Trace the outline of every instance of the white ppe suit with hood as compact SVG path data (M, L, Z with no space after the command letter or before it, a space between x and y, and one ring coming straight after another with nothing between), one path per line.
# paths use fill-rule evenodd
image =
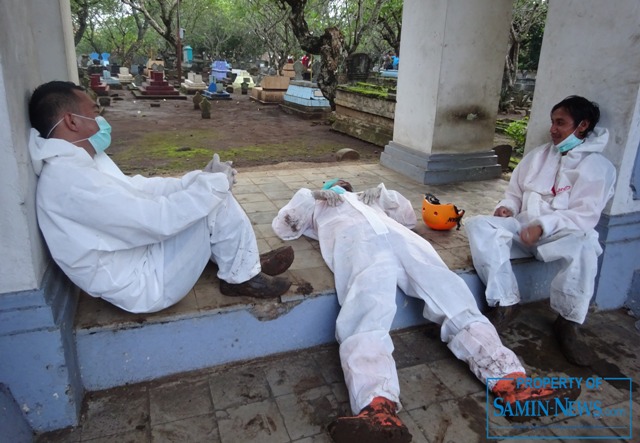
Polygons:
M602 252L595 227L606 204L613 195L616 176L615 167L601 154L608 142L608 130L596 127L584 142L563 155L550 143L537 147L524 157L514 171L503 200L495 207L506 207L513 213L513 217L479 216L468 219L465 224L475 268L486 285L486 295L489 306L508 306L520 302L520 294L511 266L510 259L533 254L536 258L545 262L560 260L561 268L551 283L550 300L552 308L566 319L580 324L584 322L594 289L598 257ZM543 229L541 239L532 247L523 246L519 236L521 228L538 225Z
M39 175L36 199L38 222L54 260L74 283L91 296L102 298L127 311L137 313L158 311L176 303L188 293L196 282L210 259L219 265L218 277L230 283L242 283L260 272L258 249L250 221L230 192L228 179L224 174L193 171L180 178L127 177L103 151L92 158L85 150L62 139L44 139L32 128L29 148L35 172Z
M275 233L284 240L292 240L304 235L319 241L323 259L334 274L337 296L341 309L336 322L336 338L340 346L340 357L353 413L357 414L377 396L382 396L399 404L399 386L395 364L392 355L393 345L389 332L396 310L396 291L398 286L406 295L425 300L424 318L442 325L441 338L458 358L468 363L474 374L485 384L487 379L524 371L516 355L502 345L495 329L479 311L475 299L462 279L449 269L428 242L410 230L416 223L416 216L410 202L397 192L388 190L380 183L381 196L370 206L363 203L354 192L342 194L345 201L334 208L321 200L315 200L310 189L301 188L271 223Z

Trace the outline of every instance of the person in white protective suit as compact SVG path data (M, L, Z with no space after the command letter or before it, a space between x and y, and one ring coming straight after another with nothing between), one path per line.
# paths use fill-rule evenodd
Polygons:
M231 193L236 174L229 162L220 163L217 153L204 171L193 171L179 178L127 177L104 152L111 140L111 127L99 113L99 107L80 87L70 82L54 81L42 85L34 91L28 106L32 128L29 147L33 165L38 178L36 200L38 223L54 260L71 280L89 295L102 298L123 309L135 313L154 312L175 304L189 292L211 259L217 264L222 294L262 297L276 297L286 292L290 285L288 278L272 276L285 271L293 259L292 250L273 251L268 256L260 257L251 223Z
M494 327L479 311L474 298L464 281L447 267L430 243L411 230L416 224L416 215L409 201L397 192L385 188L384 183L356 195L347 181L335 179L327 182L322 190L299 189L272 222L273 231L283 240L293 240L303 235L319 241L322 257L335 276L336 293L341 307L336 324L336 334L342 367L354 417L340 417L328 427L335 442L408 442L412 437L397 415L399 404L399 384L392 352L394 348L389 332L396 310L396 291L398 287L409 296L425 301L424 318L441 325L441 338L458 358L468 363L473 373L485 384L488 378L505 378L509 380L489 380L489 388L505 401L549 398L568 394L564 391L517 389L511 380L524 376L525 370L514 353L503 345Z
M594 357L593 352L580 340L579 327L585 320L594 290L594 281L597 273L598 257L602 252L595 227L606 204L613 195L616 176L615 168L602 154L608 140L608 130L596 127L601 113L597 105L582 97L570 96L554 106L551 112L551 142L536 148L526 155L513 172L503 200L498 203L493 216L479 216L468 219L466 225L474 266L486 286L486 297L491 310L488 315L499 329L515 316L520 297L518 286L511 267L510 259L531 255L544 262L559 261L561 268L550 284L550 305L558 314L554 329L564 355L571 362L578 365L589 365Z

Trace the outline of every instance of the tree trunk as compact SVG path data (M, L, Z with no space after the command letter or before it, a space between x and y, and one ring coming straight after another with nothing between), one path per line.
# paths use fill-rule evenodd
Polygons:
M342 64L344 60L345 44L344 36L338 28L333 27L327 28L321 36L314 36L310 33L308 25L304 16L304 7L307 0L280 0L283 7L290 6L290 12L289 20L294 34L298 40L302 49L308 53L321 56L321 63L320 72L318 76L318 86L327 100L329 101L332 109L335 110L335 99L338 82L337 77L338 69Z

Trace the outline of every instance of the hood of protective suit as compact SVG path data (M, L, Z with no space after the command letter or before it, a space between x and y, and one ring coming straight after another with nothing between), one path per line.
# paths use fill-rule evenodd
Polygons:
M40 175L45 164L53 162L58 158L71 157L75 157L75 161L79 161L87 165L91 165L93 161L90 155L82 148L76 146L64 140L55 138L47 139L41 137L38 131L32 128L30 133L29 150L34 170L36 175Z
M583 143L569 151L567 155L574 153L580 153L595 152L602 153L607 145L609 137L609 133L606 128L602 128L596 127L585 139Z

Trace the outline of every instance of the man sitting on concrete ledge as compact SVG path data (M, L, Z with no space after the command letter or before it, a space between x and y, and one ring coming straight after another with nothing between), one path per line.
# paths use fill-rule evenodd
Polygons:
M279 297L292 285L287 278L271 276L284 272L293 260L292 248L284 248L260 258L252 224L230 191L236 179L230 162L221 163L217 154L203 171L192 171L179 178L126 176L105 153L111 142L111 127L99 113L99 107L80 87L70 82L54 81L39 86L34 92L28 105L32 128L29 148L35 172L39 175L36 199L38 223L55 261L72 281L89 295L101 298L127 311L136 313L155 312L177 303L192 289L210 259L217 264L221 292L226 295L265 298Z
M600 117L599 106L583 97L571 95L552 107L550 133L552 141L534 149L524 157L514 171L503 199L498 204L492 216L477 216L466 221L466 228L475 269L486 286L486 298L491 309L487 315L498 329L506 325L516 314L521 295L509 259L534 255L539 260L546 262L558 261L562 267L550 284L550 305L558 314L553 328L566 359L575 365L588 366L595 358L595 354L581 338L580 326L585 321L592 296L598 267L598 257L602 252L595 227L606 204L613 197L616 178L616 169L602 154L610 137L606 128L596 127Z
M392 352L394 348L389 332L396 310L396 291L398 287L408 296L422 299L425 303L423 314L426 319L441 325L441 338L457 358L466 362L479 380L488 384L493 393L505 403L562 398L577 398L579 389L538 389L516 384L516 380L526 377L525 370L515 354L503 345L494 327L479 311L475 300L465 282L447 267L429 242L410 230L416 223L416 215L409 201L396 191L387 190L383 184L356 194L348 182L336 179L327 182L322 190L299 189L271 223L275 233L284 240L292 240L304 235L319 241L323 258L335 276L336 291L341 308L336 323L336 334L342 367L354 417L340 417L328 427L331 435L337 443L368 442L409 442L413 438L398 416L400 388Z

